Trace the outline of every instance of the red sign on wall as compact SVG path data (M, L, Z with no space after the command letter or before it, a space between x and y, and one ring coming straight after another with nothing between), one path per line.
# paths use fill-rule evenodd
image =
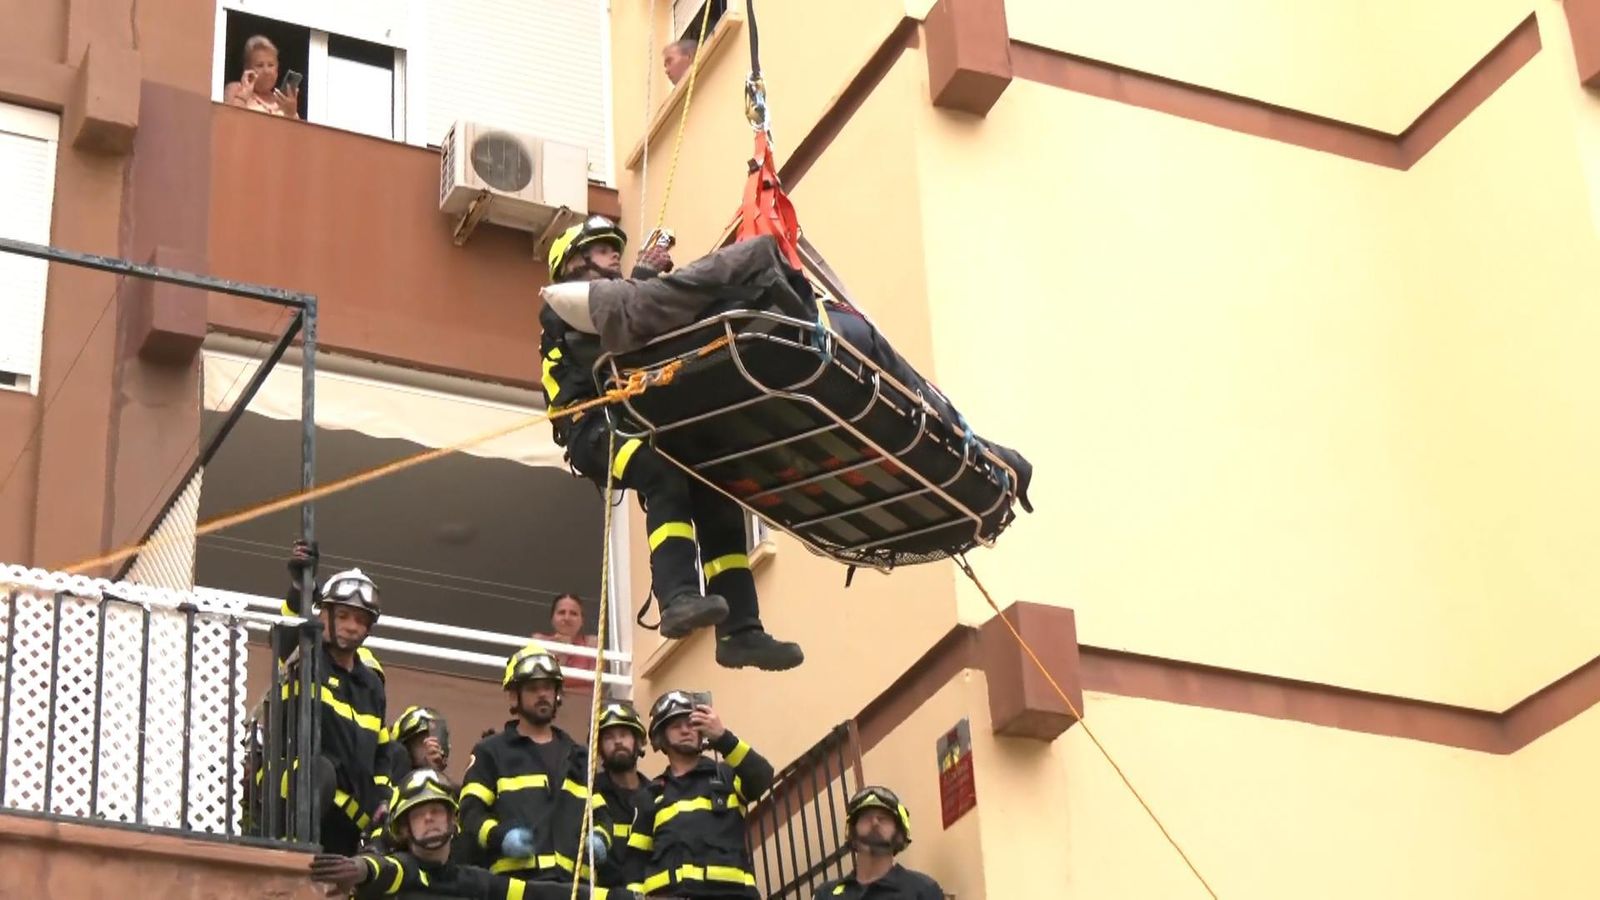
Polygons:
M967 719L963 718L937 742L941 807L943 826L946 830L964 814L976 806L975 778L971 753L970 727Z

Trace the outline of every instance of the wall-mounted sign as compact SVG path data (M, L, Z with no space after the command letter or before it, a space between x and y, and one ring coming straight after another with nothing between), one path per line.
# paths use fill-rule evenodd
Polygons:
M947 829L964 814L976 806L975 778L971 753L970 725L967 719L963 718L937 741L937 756L940 774L939 781L943 827Z

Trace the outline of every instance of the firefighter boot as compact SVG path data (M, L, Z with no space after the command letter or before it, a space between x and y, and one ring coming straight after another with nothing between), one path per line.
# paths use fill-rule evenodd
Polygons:
M726 600L716 594L702 595L693 591L683 591L662 602L659 630L663 637L677 639L685 637L697 629L719 624L728 617L729 608Z

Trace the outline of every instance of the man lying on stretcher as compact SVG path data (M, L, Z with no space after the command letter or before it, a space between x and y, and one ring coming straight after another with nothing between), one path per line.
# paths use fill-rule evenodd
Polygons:
M623 278L619 263L627 236L614 224L598 215L564 233L551 245L551 285L544 289L541 315L544 386L551 410L596 396L592 367L602 353L636 350L660 335L692 323L710 308L769 307L774 299L802 302L799 308L777 311L806 319L815 314L812 287L801 272L786 264L773 237L759 237L722 248L666 276L673 264L663 249L653 246L642 251L631 278ZM670 473L691 493L707 578L707 590L723 594L701 599L685 586L695 584L693 531L656 510L647 489L640 489L647 514L656 597L663 599L662 633L670 638L716 621L728 610L719 628L718 661L724 665L788 668L747 661L735 629L749 627L762 637L744 639L761 645L754 656L792 652L793 666L801 659L798 646L771 641L759 628L753 582L743 561L742 510L725 497L682 473L648 447L631 440L619 448L613 471L619 478L634 479L629 468L642 458ZM848 306L830 304L829 324L836 336L852 345L906 387L921 394L945 422L964 421L941 393L911 368L865 318ZM604 485L607 436L603 416L595 415L573 424L556 420L556 441L566 446L574 468ZM1032 467L1016 452L988 442L984 444L1019 476L1019 500L1031 512L1026 493ZM714 522L726 513L729 528L725 534L702 523L702 495ZM714 582L725 574L738 576Z

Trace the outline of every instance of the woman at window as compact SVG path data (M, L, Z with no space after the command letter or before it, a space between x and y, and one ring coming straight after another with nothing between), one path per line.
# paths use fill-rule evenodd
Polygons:
M557 642L574 646L597 647L595 636L583 634L584 612L581 601L576 595L568 593L557 598L552 608L550 624L553 633L536 632L531 636L536 640ZM594 658L551 651L562 666L591 671L594 667Z
M298 120L298 84L288 84L283 91L277 90L279 53L276 47L266 36L256 35L246 41L244 51L244 68L240 81L229 83L224 91L227 104Z

